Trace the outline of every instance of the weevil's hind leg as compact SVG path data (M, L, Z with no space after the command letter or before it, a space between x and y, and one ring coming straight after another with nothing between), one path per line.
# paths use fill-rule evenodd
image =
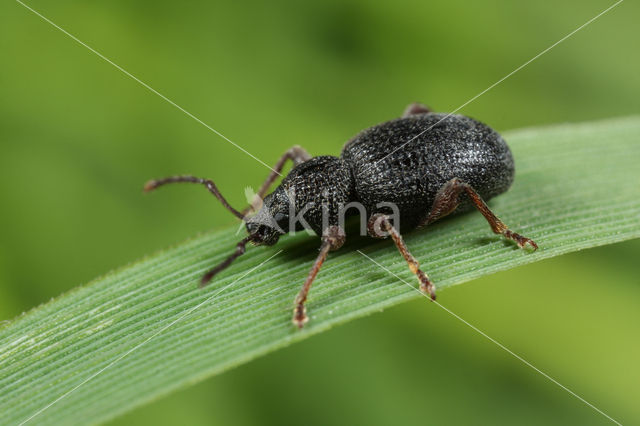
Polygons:
M473 204L482 214L488 222L493 232L502 235L506 238L515 241L520 248L524 248L527 244L535 250L538 248L537 244L531 239L525 237L512 231L493 213L475 190L468 184L458 178L454 178L446 183L439 191L429 214L422 224L423 225L429 224L449 214L455 210L459 204L459 197L464 192L469 197Z
M403 113L402 118L405 118L412 115L416 115L420 114L431 113L432 111L430 108L420 103L415 102L410 104L405 108L405 109Z
M319 253L299 293L295 299L295 304L292 322L301 329L308 320L306 313L305 303L312 284L328 255L329 251L337 250L344 244L345 238L345 234L343 229L337 226L329 226L323 234L322 241Z
M432 301L436 299L435 288L434 284L430 281L429 277L420 268L419 262L415 258L409 251L401 235L394 227L390 221L388 216L383 214L373 214L368 222L368 231L369 235L375 238L382 238L390 235L399 251L406 261L412 273L416 275L420 284L420 290L429 295Z
M287 160L292 160L294 164L294 167L302 163L311 159L311 155L303 148L297 145L295 145L285 152L274 166L272 170L263 183L254 198L250 203L251 204L241 211L244 217L250 210L257 211L262 200L273 183L279 176Z

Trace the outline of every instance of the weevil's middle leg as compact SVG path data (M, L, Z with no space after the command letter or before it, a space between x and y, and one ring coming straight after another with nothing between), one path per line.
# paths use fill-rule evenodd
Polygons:
M311 159L311 155L303 148L297 145L295 145L285 152L278 161L259 189L253 200L251 200L250 205L243 209L241 213L245 216L251 210L257 211L262 200L271 186L279 176L287 160L292 160L295 166Z
M400 253L406 261L412 273L416 275L420 284L420 290L429 295L432 300L436 300L435 288L434 284L430 281L429 277L420 268L419 262L415 258L409 251L401 235L393 226L390 221L388 216L383 214L373 214L368 222L368 229L369 235L375 238L380 238L385 237L384 233L387 233L392 238Z
M300 330L308 320L306 313L305 303L312 284L328 255L329 251L337 250L344 244L345 238L345 233L343 229L338 226L329 226L322 235L322 242L319 253L300 291L295 300L295 307L292 321Z
M475 190L468 184L458 178L454 178L446 183L439 191L434 201L431 211L421 225L427 225L453 212L459 204L459 197L464 192L468 195L474 206L478 209L488 222L493 232L502 235L506 238L515 241L520 248L524 248L528 244L535 250L539 247L533 240L512 231L493 213Z

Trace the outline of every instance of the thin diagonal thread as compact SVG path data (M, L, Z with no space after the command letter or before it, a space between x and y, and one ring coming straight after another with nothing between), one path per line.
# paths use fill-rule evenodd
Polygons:
M120 66L99 52L76 37L20 0L15 1L24 7L78 43L135 81L173 106L188 116L225 140L269 169L281 176L282 175L242 147L209 125L170 99Z
M470 99L452 111L432 125L411 138L400 146L382 158L373 162L373 164L366 168L364 171L371 169L372 165L382 161L408 144L423 134L427 132L481 96L519 71L561 43L617 6L625 0L618 0L617 2L601 12L571 32L524 63Z
M189 309L173 321L159 329L146 339L112 361L104 367L84 380L74 387L21 422L18 426L22 426L49 408L75 391L83 385L91 380L133 352L154 338L158 335L178 322L205 304L213 301L218 295L261 266L269 261L283 251L280 250L247 272L200 303Z
M608 419L616 424L620 425L622 424L614 419L556 380L536 367L525 359L515 353L499 342L468 322L441 304L436 301L432 301L438 306L451 315L502 349L558 386L566 391L570 394ZM421 292L402 278L364 253L360 250L357 250L360 254L387 272L395 277L415 291L427 298L429 297Z

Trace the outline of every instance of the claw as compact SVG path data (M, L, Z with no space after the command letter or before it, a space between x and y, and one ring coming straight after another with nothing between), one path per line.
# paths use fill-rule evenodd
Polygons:
M294 310L294 315L292 321L295 326L299 329L302 329L309 319L307 315L306 314L306 308L303 306L297 306Z
M534 251L538 249L538 246L533 240L511 231L507 229L503 234L506 238L510 239L516 242L519 247L523 249L525 248L527 244L532 247Z
M424 293L428 295L432 301L436 301L435 287L426 274L422 271L418 269L417 273L420 284L420 290Z

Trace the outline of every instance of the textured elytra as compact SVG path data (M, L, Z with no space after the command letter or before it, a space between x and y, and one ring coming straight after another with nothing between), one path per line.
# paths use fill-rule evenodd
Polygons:
M488 126L469 117L436 113L429 113L409 116L386 122L363 131L345 145L341 156L349 166L354 177L355 195L370 213L376 212L376 205L381 202L390 202L397 205L401 214L400 229L405 232L411 230L427 216L437 193L445 183L454 178L458 178L469 184L486 200L506 191L512 184L515 172L513 158L509 149L502 137ZM456 212L464 211L471 206L464 198Z

